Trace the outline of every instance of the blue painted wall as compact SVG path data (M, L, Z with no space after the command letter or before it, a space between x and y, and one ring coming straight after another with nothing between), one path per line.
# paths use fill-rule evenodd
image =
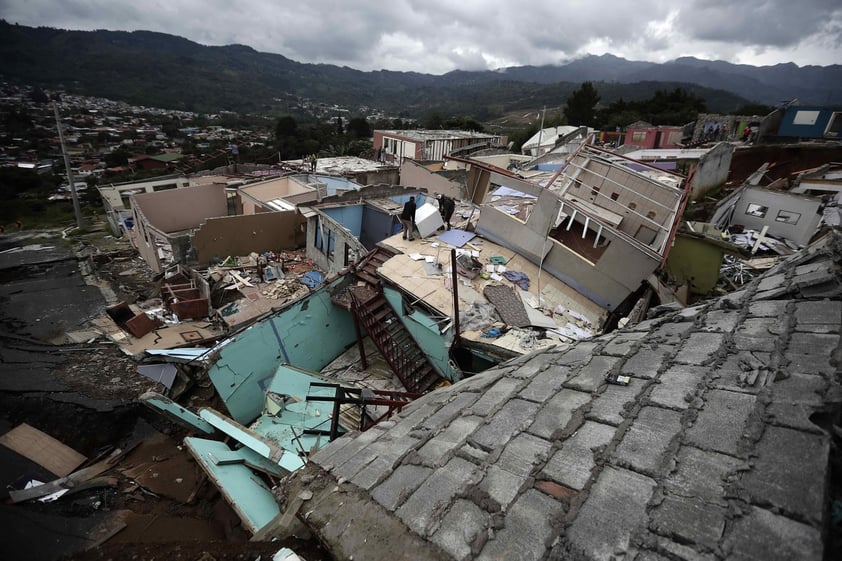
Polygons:
M814 106L790 106L785 112L778 130L778 136L812 138L824 138L827 127L832 116L835 111L842 111L842 108L838 108ZM799 111L804 112L814 111L818 113L814 124L795 124L795 119Z
M220 352L219 358L209 370L209 376L226 405L231 417L243 424L251 423L261 412L264 404L264 390L280 364L286 363L305 370L319 371L337 357L356 341L352 314L332 303L330 293L343 279L338 279L329 285L324 285L306 298L286 309L257 323L233 338Z
M359 238L362 230L363 214L364 205L353 205L349 206L326 208L320 209L328 216L349 230L353 236Z
M379 209L365 205L363 212L362 230L359 236L359 241L369 250L373 249L377 243L401 230L400 223L398 219Z
M449 349L452 343L452 329L443 335L439 332L439 328L429 316L417 310L410 315L404 315L403 298L402 293L392 288L384 287L384 294L387 300L415 341L439 373L446 378L454 382L459 380L458 375L451 366L449 356Z

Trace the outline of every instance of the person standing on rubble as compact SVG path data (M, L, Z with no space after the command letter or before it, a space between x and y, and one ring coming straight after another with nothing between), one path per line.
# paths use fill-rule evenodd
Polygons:
M439 205L439 211L447 230L451 230L451 226L450 222L455 210L455 200L443 194L439 194L437 197Z
M403 239L414 240L414 232L416 209L415 197L411 196L408 202L405 203L402 211L400 217L402 228Z

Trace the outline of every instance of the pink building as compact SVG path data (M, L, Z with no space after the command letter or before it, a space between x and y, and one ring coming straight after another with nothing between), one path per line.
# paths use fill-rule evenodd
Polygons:
M683 127L679 126L656 126L644 121L638 121L628 126L626 130L624 144L635 146L645 149L664 148L678 148L682 147Z

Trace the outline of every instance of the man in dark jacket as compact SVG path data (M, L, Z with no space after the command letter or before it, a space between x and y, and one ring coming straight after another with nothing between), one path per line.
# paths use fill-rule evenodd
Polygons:
M439 211L448 231L452 228L450 222L455 210L455 200L445 195L439 195Z
M415 197L411 196L408 202L405 203L400 217L401 223L403 228L402 233L404 239L414 240L414 232L416 208Z

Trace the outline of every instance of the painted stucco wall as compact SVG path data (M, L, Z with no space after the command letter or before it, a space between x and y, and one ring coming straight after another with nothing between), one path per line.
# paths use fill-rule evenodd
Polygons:
M401 230L399 219L382 210L369 206L365 206L363 212L362 230L359 239L366 249L370 250L374 248L376 244L388 237L397 233Z
M319 371L355 343L355 330L351 313L331 302L331 292L345 279L339 279L330 284L325 285L290 307L253 325L233 338L220 352L217 360L210 368L208 373L218 392L227 405L231 417L246 425L259 415L263 407L263 390L279 365L285 363L310 371Z
M134 224L134 234L131 238L132 242L138 251L141 257L154 272L161 272L162 268L158 257L156 239L164 239L164 237L150 227L140 208L136 207L132 209Z
M194 234L193 240L197 261L202 266L209 264L214 257L224 258L233 255L247 255L252 252L262 253L266 251L277 251L283 249L295 249L302 246L305 240L304 225L305 221L297 211L286 211L282 212L260 213L253 215L236 216L207 219Z
M319 209L332 218L350 231L352 235L359 237L362 229L363 211L364 205L350 205L352 206L334 207L327 207Z
M403 303L403 295L398 290L388 287L384 287L384 294L391 307L399 317L401 321L434 367L442 376L454 382L458 381L457 374L451 366L449 356L449 349L452 342L451 329L443 336L432 319L421 311L416 311L409 315L405 314Z
M431 193L441 193L453 198L461 199L465 196L462 192L462 187L459 183L451 181L443 176L432 172L425 167L414 161L407 160L402 163L400 170L400 181L402 185L421 187L425 188Z
M134 195L132 204L140 207L145 218L151 225L165 233L175 232L198 227L204 220L214 217L228 216L226 192L224 185L215 184Z
M700 158L693 181L691 196L694 198L699 198L707 192L722 185L727 181L731 165L732 157L735 149L732 144L725 142L721 142Z
M337 273L367 253L366 249L355 235L348 231L337 221L333 220L330 216L316 215L307 220L306 256L322 270L329 274ZM360 205L360 214L362 214L362 205ZM321 248L317 246L321 239Z
M637 250L622 238L612 236L609 232L603 232L603 235L610 243L595 266L556 240L551 240L552 247L544 262L544 269L599 305L612 311L658 267L659 261Z
M696 238L679 234L676 238L666 263L666 270L678 284L688 283L691 293L704 295L711 291L716 285L719 279L724 250L717 246Z
M548 191L543 191L540 195L527 222L522 221L494 207L486 205L482 209L477 227L477 233L490 239L494 242L513 249L533 262L539 263L550 247L546 237L558 213L561 203L560 198Z
M657 268L660 259L644 253L625 239L605 228L601 236L610 243L597 263L592 263L554 239L548 239L544 247L545 232L537 223L533 225L533 216L525 223L492 207L485 206L482 211L477 229L480 234L497 244L514 249L537 265L540 261L538 256L543 249L550 248L543 263L545 270L600 306L612 309L621 303L631 291L636 290L642 281Z
M768 235L778 238L786 238L801 246L806 245L814 234L822 215L818 211L821 206L821 201L815 198L802 195L771 191L761 188L747 188L742 191L734 209L730 224L739 224L752 229L761 230L765 224L769 226ZM795 213L799 214L796 224L789 224L779 220L780 216ZM764 216L759 216L761 210L755 207L749 208L752 204L758 207L765 207Z
M283 198L294 195L313 192L305 185L288 177L282 177L269 180L244 186L239 189L243 199L243 213L248 214L255 213L255 207L260 207L262 202L270 201L274 199ZM249 196L253 199L249 201Z
M830 120L834 113L834 108L811 106L790 106L785 112L778 130L778 136L809 138L824 138ZM837 108L835 111L842 111L842 108Z

